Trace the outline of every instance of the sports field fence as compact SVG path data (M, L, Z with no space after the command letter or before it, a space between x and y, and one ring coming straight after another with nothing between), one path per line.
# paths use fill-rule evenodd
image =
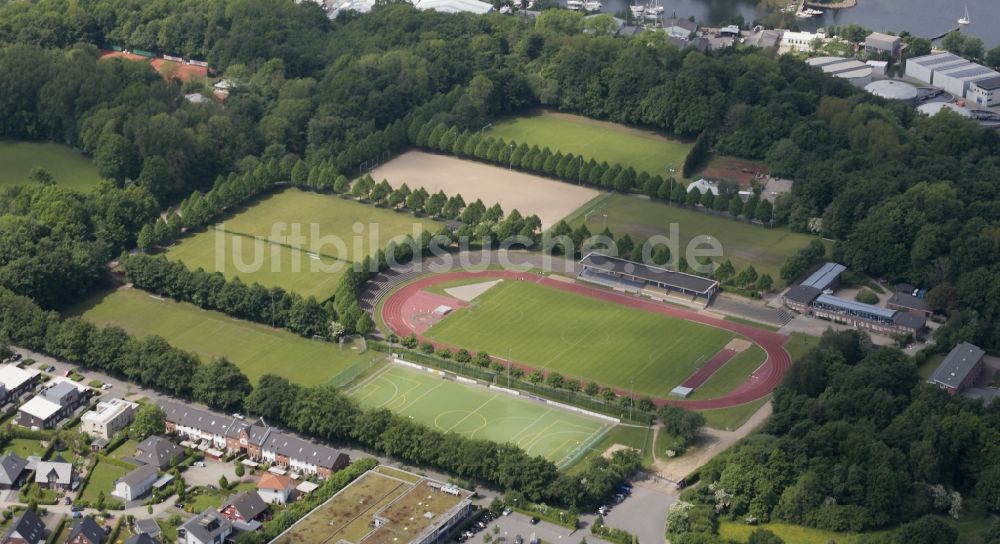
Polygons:
M386 358L380 355L374 355L366 361L360 361L346 368L328 380L327 385L331 385L338 388L343 388L353 383L361 377L368 374L374 368L384 362Z
M584 393L555 388L544 384L537 384L524 380L511 377L509 381L509 388L522 391L528 394L556 401L617 418L624 422L646 425L651 423L652 415L634 410L630 417L628 408L624 408L616 401L606 401L602 398L589 396ZM483 381L508 388L508 378L506 373L499 373L468 363L461 363L397 346L391 346L383 342L369 341L368 348L374 351L401 354L405 359L459 375Z

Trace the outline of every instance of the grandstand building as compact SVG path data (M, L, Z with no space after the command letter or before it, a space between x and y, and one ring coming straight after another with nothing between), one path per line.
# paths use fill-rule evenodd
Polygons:
M908 311L871 305L844 298L833 296L832 292L839 284L839 277L847 268L840 264L827 262L817 267L800 283L789 288L783 296L784 306L806 315L810 315L884 335L912 334L915 338L922 338L926 328L926 316Z
M660 301L668 300L705 307L709 305L719 290L719 283L711 279L609 256L599 253L591 252L581 259L582 270L577 277L581 280L613 288L618 291L642 295Z

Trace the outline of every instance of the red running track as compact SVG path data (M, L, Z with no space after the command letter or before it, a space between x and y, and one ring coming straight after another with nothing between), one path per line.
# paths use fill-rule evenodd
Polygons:
M404 336L413 333L423 342L429 341L408 325L404 310L409 300L431 285L449 281L480 278L485 279L506 279L535 282L549 287L668 316L687 320L737 333L760 345L767 355L765 361L748 380L724 396L705 400L653 399L658 405L669 404L697 410L726 408L745 404L765 396L781 383L782 377L791 364L790 356L783 347L789 337L784 335L735 322L716 318L696 312L585 285L551 279L536 274L494 270L451 272L424 277L406 285L388 296L382 308L382 318L396 335ZM436 348L446 347L453 348L458 347L432 342ZM531 367L516 363L520 367L530 371Z
M722 349L711 358L706 364L699 368L690 376L679 385L694 389L698 388L708 380L712 375L733 358L736 352L729 349Z

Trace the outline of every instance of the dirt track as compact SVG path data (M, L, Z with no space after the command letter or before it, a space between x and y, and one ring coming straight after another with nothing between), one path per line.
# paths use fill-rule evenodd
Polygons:
M790 356L783 347L789 337L784 335L735 322L723 320L695 312L588 286L549 279L535 274L506 271L461 271L427 276L406 285L388 297L382 307L382 319L397 335L404 336L414 332L421 341L429 341L407 323L405 308L411 305L411 299L421 296L421 292L428 286L443 282L471 278L495 278L531 281L550 287L669 316L683 319L731 331L748 338L762 347L767 355L766 360L748 380L726 395L714 399L698 400L653 399L658 405L669 404L697 410L724 408L742 405L767 395L779 385L784 374L791 364ZM529 372L535 369L515 362L518 366ZM444 347L459 348L434 342L436 348Z
M595 190L481 163L411 150L375 169L371 174L377 182L386 179L395 188L405 182L411 189L422 187L431 193L442 191L449 196L460 194L468 204L480 198L487 207L500 203L505 213L516 209L524 216L535 214L541 219L543 229L549 227L601 193Z

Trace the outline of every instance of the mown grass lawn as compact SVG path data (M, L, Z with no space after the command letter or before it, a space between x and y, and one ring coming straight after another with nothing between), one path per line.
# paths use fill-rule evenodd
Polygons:
M107 500L115 500L109 495L114 489L115 481L126 474L128 470L118 465L106 462L98 461L93 468L84 488L80 493L79 497L93 504L97 500L99 493L103 491L104 495Z
M654 443L654 433L652 428L632 425L619 425L612 428L598 441L591 446L586 453L579 457L575 463L566 470L571 474L582 473L586 468L590 460L600 456L611 447L617 444L640 450L644 466L651 466Z
M761 398L742 405L726 408L699 411L705 418L707 426L722 430L735 430L741 426L762 406L772 398L768 395Z
M485 134L521 144L537 145L543 150L546 146L553 152L572 153L588 160L592 158L599 163L605 161L612 165L632 166L637 172L645 171L652 175L673 176L680 179L680 170L692 144L669 138L647 131L573 115L549 112L540 112L533 115L515 117L497 122Z
M636 196L614 195L597 203L586 224L591 233L597 233L608 227L616 238L628 233L638 244L655 234L671 238L671 224L677 224L677 247L680 255L685 257L691 240L702 236L714 238L722 246L722 257L713 257L714 262L721 263L729 258L738 272L749 265L753 265L758 274L771 274L777 288L783 285L779 272L787 257L808 245L816 237L792 232L786 228L767 228L682 208ZM571 226L575 228L585 222L581 214L572 221Z
M746 381L749 376L764 362L766 355L761 347L754 344L749 349L737 354L718 370L701 386L696 389L689 398L694 399L710 399L725 395Z
M504 281L477 298L474 305L457 310L423 334L444 343L499 355L510 351L513 360L538 369L561 373L565 376L655 397L664 397L695 370L700 363L707 360L735 336L732 332L547 287L530 282Z
M4 453L14 453L23 458L34 455L40 456L45 450L42 446L39 440L29 439L13 438L8 441L4 447Z
M57 185L78 190L88 190L100 180L97 170L90 158L68 146L51 142L32 142L0 140L0 187L33 183L27 179L33 167L43 167L51 173Z
M381 356L374 352L359 355L354 346L347 344L342 348L336 344L304 338L282 329L273 329L267 326L233 318L219 312L203 310L191 304L155 298L146 292L136 289L120 289L96 295L71 312L99 325L114 324L137 336L159 335L176 347L194 352L206 360L225 356L240 368L254 384L265 373L277 374L301 385L315 385L324 383L355 364L365 364Z

